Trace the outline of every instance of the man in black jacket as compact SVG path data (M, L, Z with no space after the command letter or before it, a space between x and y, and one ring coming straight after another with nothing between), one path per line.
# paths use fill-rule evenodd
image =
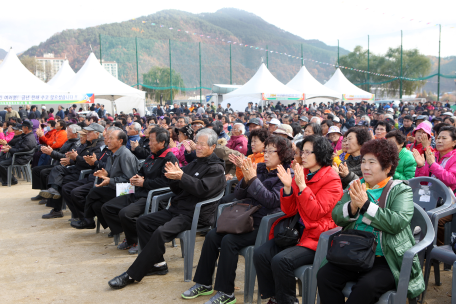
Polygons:
M131 147L131 151L139 160L148 158L151 152L149 146L149 135L150 131L153 127L152 123L144 132L144 136L139 141L133 141L130 143Z
M94 187L95 177L91 172L88 176L82 179L64 184L62 188L62 196L66 203L67 207L71 210L73 218L78 220L84 218L84 209L87 196L92 188ZM95 171L102 170L106 165L107 159L112 155L107 145L110 132L116 129L121 130L120 128L114 127L110 127L105 131L104 138L104 145L100 147L101 151L99 157L95 153L83 157L87 164ZM98 182L99 183L103 182L101 178Z
M0 178L2 182L2 186L7 186L7 168L12 164L12 160L13 154L21 152L27 152L33 150L37 145L35 137L32 130L33 126L30 121L24 121L21 126L23 135L22 133L21 139L13 146L7 145L3 146L1 151L4 153L9 153L9 157L6 158L0 161ZM32 158L33 154L28 155L22 155L15 157L15 164L19 165L23 165L28 163ZM18 183L17 179L13 175L12 177L11 184L13 185Z
M217 142L217 135L212 129L203 129L196 136L196 149L197 159L186 166L180 169L177 162L173 164L169 162L165 166L165 176L171 180L170 185L171 190L177 195L172 198L170 208L149 214L138 218L137 223L138 236L142 251L127 271L111 280L108 284L113 288L117 289L122 288L135 281L141 281L145 275L164 275L169 271L163 256L165 252L165 243L170 242L181 232L190 229L195 208L197 203L217 196L225 188L226 182L224 173L225 169L224 162L213 153ZM216 204L214 203L201 210L200 223L210 224L213 220Z
M33 119L39 120L41 118L40 114L37 110L37 108L34 104L33 106L32 104L30 112L28 115L28 119L32 120Z
M53 163L50 165L37 166L32 169L32 189L44 190L47 189L47 179L53 167L54 167L60 164L60 160L66 157L65 153L73 150L74 149L76 150L81 144L79 137L78 131L81 130L80 126L74 124L67 127L64 124L63 126L66 130L67 140L59 150L54 150L48 146L41 146L41 153L48 155L53 159ZM40 201L39 204L45 204L47 200L42 197L38 194L37 196L30 199L33 201Z
M136 221L139 216L143 214L148 194L148 191L165 187L169 187L169 179L165 177L165 165L168 161L174 163L179 161L168 146L169 144L170 135L168 131L162 128L157 127L152 129L149 134L150 142L150 150L152 153L145 161L137 175L133 176L130 180L130 183L135 186L135 193L117 197L103 205L102 210L103 216L108 224L112 234L118 234L125 231L126 240L118 246L118 249L125 250L130 249L129 253L137 253L137 240Z
M94 217L96 216L103 227L106 229L108 225L101 212L102 205L116 197L116 184L121 183L126 183L138 172L139 162L137 158L132 154L130 150L126 148L127 136L122 130L115 130L109 133L108 147L112 154L108 159L106 164L106 168L96 171L93 175L104 181L92 188L87 196L84 211L84 218L71 223L71 227L78 229L95 229L95 224Z
M78 150L73 150L66 153L66 159L61 160L61 164L53 168L48 178L48 185L49 189L40 191L39 195L45 198L50 198L57 199L61 198L60 192L62 185L69 182L78 180L80 171L86 169L92 169L93 167L87 164L83 156L91 155L94 153L99 156L101 152L100 148L104 143L102 134L104 130L102 126L96 123L93 123L88 127L83 128L87 131L87 141L85 145L80 146Z

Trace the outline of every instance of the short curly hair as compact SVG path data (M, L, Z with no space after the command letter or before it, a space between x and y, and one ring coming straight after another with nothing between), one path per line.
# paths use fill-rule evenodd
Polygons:
M368 129L363 127L357 126L351 128L344 134L344 138L348 136L350 132L351 133L355 133L357 139L358 145L362 146L365 143L371 140L372 138L370 133Z
M264 143L265 147L269 145L273 145L277 150L277 153L282 164L283 165L290 165L294 158L295 151L294 150L292 146L292 142L288 139L281 136L273 135L274 136L269 136Z
M384 170L391 166L390 171L387 176L393 176L395 172L398 165L399 159L399 155L397 147L394 143L385 139L375 139L367 142L363 145L360 151L362 159L366 154L372 154L376 157L379 162L381 166L382 170Z
M304 130L309 127L312 128L314 134L312 135L320 135L321 137L322 133L321 125L316 123L308 123L304 128Z
M250 132L249 136L249 140L251 141L253 137L257 137L260 141L264 143L269 136L270 134L268 130L263 128L259 129L256 129Z
M398 144L403 145L406 141L406 136L400 131L396 129L394 129L394 130L387 133L385 137L386 139L391 138L395 138Z
M316 135L310 135L306 136L302 142L301 151L305 143L309 142L313 144L313 154L315 155L318 165L323 167L332 165L333 151L334 151L328 139L324 137Z

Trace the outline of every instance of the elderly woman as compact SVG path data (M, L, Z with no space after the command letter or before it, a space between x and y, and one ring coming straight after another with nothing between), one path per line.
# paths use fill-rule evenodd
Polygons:
M363 144L371 139L371 135L366 127L352 127L346 132L344 140L346 140L347 152L350 155L344 160L341 159L341 163L338 167L333 165L333 168L340 176L342 183L343 190L353 181L357 179L361 176L361 155L360 151Z
M332 120L326 119L321 122L322 136L326 136L327 135L329 130L333 125L333 124Z
M6 127L6 130L3 129L3 127L0 127L0 150L1 150L3 145L7 145L13 138L15 134L13 129L11 128L15 125L13 123L9 122L4 122L4 127Z
M331 141L331 145L334 153L337 153L337 151L341 150L342 146L343 137L341 132L339 128L336 126L332 126L333 127L330 127L328 133L327 131L327 136L330 141Z
M235 189L236 198L254 206L261 205L259 210L253 214L254 230L243 234L230 234L218 233L216 228L207 233L203 246L194 278L195 285L182 294L182 298L191 299L203 295L211 295L214 289L218 291L207 303L215 304L224 303L235 303L234 286L239 250L247 246L254 245L261 220L264 216L280 211L280 189L284 186L278 176L277 166L282 165L285 170L289 169L294 154L290 140L277 136L271 136L265 142L264 163L255 164L249 159L244 160L242 166L244 176ZM219 255L220 256L218 264L214 287L212 287L212 279Z
M413 143L407 145L407 150L408 148L412 152L415 148L419 153L420 154L424 154L425 151L427 147L431 147L431 149L434 150L431 146L432 138L432 129L431 131L432 126L430 122L425 121L421 123L413 130L412 135L415 139Z
M312 122L312 123L307 124L304 128L304 136L315 135L322 135L322 130L320 124Z
M263 152L265 147L265 141L269 136L269 132L265 129L256 129L251 131L249 136L251 143L252 150L252 154L247 157L251 159L252 163L264 163L264 156ZM239 181L243 178L243 174L242 167L243 158L237 157L234 155L230 155L229 160L236 165L236 176Z
M384 121L379 121L375 129L375 138L378 139L384 139L387 133L391 131L391 126L388 122Z
M393 130L386 134L386 139L390 141L397 146L399 154L399 162L394 175L392 179L399 180L408 180L415 177L415 172L417 164L413 156L412 152L404 147L406 139L406 137L401 131L397 130Z
M393 181L389 190L384 208L379 208L378 201L387 184L394 174L398 163L398 155L397 146L391 142L384 139L370 141L363 145L361 152L362 163L361 168L363 179L355 181L334 208L332 212L332 217L336 225L341 226L344 230L353 229L371 232L378 238L373 268L365 272L352 271L335 264L329 263L324 264L317 274L317 280L318 290L322 303L340 304L345 303L345 297L342 291L347 282L356 282L348 299L347 303L375 303L383 293L396 288L404 253L415 244L410 225L414 212L413 193L411 188L402 181ZM414 259L407 294L408 298L416 298L425 288L420 263L418 259Z
M417 165L415 176L430 176L438 179L455 192L456 190L456 157L453 156L456 155L456 128L451 126L446 126L441 128L436 141L436 153L429 147L426 148L425 153L425 157L417 150L413 148L413 155L416 161ZM452 215L439 219L437 240L439 246L444 244L444 224L452 220Z
M185 147L183 144L184 141L193 140L194 136L195 133L191 127L191 125L188 125L176 130L178 131L178 139L179 143L178 152L176 156L179 161L179 164L182 168L182 166L186 166L188 164L185 158Z
M229 149L235 150L245 155L247 154L248 139L244 136L245 132L245 128L244 124L240 123L235 123L232 130L232 134L226 145Z
M331 168L333 150L326 138L319 136L307 136L303 141L302 154L302 166L293 161L295 175L292 179L290 169L286 170L283 166L278 165L278 175L284 186L281 192L281 209L286 215L274 223L269 236L270 240L255 250L253 259L257 273L259 291L262 299L270 298L269 303L296 303L296 284L294 270L303 265L312 264L319 239L321 233L336 227L331 215L332 210L343 194L340 178ZM274 229L280 221L294 217L295 215L299 215L299 220L295 228L302 233L298 244L292 247L284 248L277 245L274 239Z

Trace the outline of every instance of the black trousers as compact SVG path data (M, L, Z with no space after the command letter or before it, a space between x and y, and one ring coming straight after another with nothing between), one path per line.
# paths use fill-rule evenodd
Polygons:
M0 177L3 183L7 183L7 171L8 167L12 164L12 158L7 158L5 159L0 161ZM16 181L16 179L13 174L12 177L12 181Z
M294 246L289 248L283 249L277 246L274 240L270 240L255 250L253 259L257 275L259 289L262 299L275 297L278 303L291 304L295 303L296 293L296 283L294 270L301 266L311 264L314 262L315 251L301 246Z
M139 240L142 250L134 262L127 271L128 275L137 281L141 281L144 276L153 268L154 264L164 262L165 247L165 243L172 241L180 232L191 229L192 217L186 215L173 213L166 209L137 218L137 227Z
M241 234L237 235L233 234L223 234L217 233L215 228L208 232L206 236L194 278L194 282L205 285L212 285L212 279L218 257L219 259L214 289L231 295L234 291L234 284L238 260L239 251L243 248L255 244L256 239L258 232L257 226L255 230L249 233Z
M104 229L108 228L108 225L102 214L101 209L104 203L105 203L116 197L116 190L109 187L94 187L96 188L91 188L89 193L87 196L84 209L84 218L92 218L96 216L100 222Z
M112 234L118 234L125 231L125 236L128 244L138 244L138 239L136 225L137 218L144 213L147 198L142 198L136 199L134 194L130 194L117 197L109 201L102 206L102 214L110 229Z
M85 179L76 181L65 184L62 188L62 193L61 191L62 196L65 201L67 206L71 211L74 217L80 219L84 218L84 209L86 201L86 198L90 191L93 187L94 182L87 178Z
M33 168L32 171L32 189L44 190L48 189L47 184L48 177L51 171L54 166L50 165L46 165L42 166L38 166Z
M381 295L388 291L396 288L394 277L384 257L376 257L373 269L365 273L352 272L330 263L325 264L318 272L317 277L317 285L320 298L322 304L341 304L345 303L352 304L367 304L377 302ZM346 302L342 291L346 283L349 282L357 282L353 287L350 296Z
M59 187L59 189L65 184L73 181L77 181L79 179L79 175L81 170L74 167L72 167L68 168L60 165L57 165L52 168L51 172L48 177L48 187L52 186L50 185L55 185Z

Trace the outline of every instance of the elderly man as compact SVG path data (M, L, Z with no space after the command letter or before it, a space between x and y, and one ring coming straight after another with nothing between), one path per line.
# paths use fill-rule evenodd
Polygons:
M127 126L126 129L128 137L127 144L126 142L126 147L127 149L131 150L131 142L140 141L140 136L139 134L141 130L141 126L139 123L135 122Z
M125 231L125 241L117 247L121 250L131 249L128 251L133 254L137 253L137 240L136 221L138 217L144 213L148 192L151 190L169 186L169 179L164 175L165 171L165 164L168 162L175 163L179 161L168 146L169 145L170 135L168 131L162 128L157 127L152 129L149 133L149 143L151 154L146 160L137 174L130 179L130 183L135 186L135 193L117 197L104 204L102 208L102 213L110 229L112 234L118 234Z
M145 275L164 275L169 271L163 256L165 252L165 243L170 242L181 232L191 228L194 210L197 203L214 197L222 191L226 184L224 173L225 169L224 162L213 153L217 142L217 135L213 130L205 129L198 132L196 136L196 151L197 159L181 169L177 163L168 162L165 166L165 176L171 180L170 185L171 190L176 194L171 200L170 208L149 214L138 218L137 223L138 236L142 251L128 270L108 283L112 288L120 289L136 281L141 281ZM212 222L216 203L203 207L200 222Z
M96 185L96 187L91 189L87 197L84 210L84 219L70 223L72 227L78 229L95 229L94 217L96 216L104 228L107 228L108 226L101 212L103 204L116 197L116 183L126 183L137 173L139 165L138 159L126 148L127 136L123 131L115 130L109 133L108 147L113 155L107 159L106 168L96 171L93 175L103 180L100 184Z
M95 178L94 174L90 174L81 180L74 181L66 184L62 187L62 196L66 203L68 208L71 210L73 218L78 220L84 218L84 210L87 196L94 185ZM96 171L106 167L107 158L111 157L111 152L108 147L109 133L115 130L123 130L117 127L109 127L104 134L104 145L100 146L101 151L99 157L95 153L83 157L87 164ZM82 130L80 133L81 143L85 143L86 139L86 130ZM99 183L103 182L101 178L98 182Z
M55 150L52 146L41 146L41 151L42 153L50 156L53 160L53 164L34 167L32 170L32 189L45 190L47 185L47 179L53 167L54 167L60 164L60 160L66 157L65 153L73 150L74 149L76 150L81 144L78 133L81 129L79 125L73 124L66 128L66 136L68 139L61 147L59 151ZM38 194L37 196L30 199L33 201L40 201L39 204L45 204L47 200L42 197Z
M280 121L276 118L273 118L269 121L268 126L268 130L271 134L276 130L277 130L280 125L281 125Z
M181 117L178 119L177 126L175 127L179 128L179 129L184 127L188 125L189 123L189 118L187 117Z
M33 125L30 121L24 121L21 126L22 128L22 135L20 141L16 142L14 146L6 145L3 146L1 152L5 153L9 153L9 157L4 158L0 162L0 178L2 182L2 186L7 186L7 169L12 163L12 158L13 154L21 152L27 152L33 150L36 146L36 140L33 133L32 129ZM31 154L29 155L21 155L15 158L15 164L19 165L23 165L28 163L32 159L33 155ZM11 184L13 185L18 183L17 179L13 175L12 177Z
M248 139L244 136L245 132L245 127L243 123L235 123L232 130L232 135L228 141L226 146L230 149L235 150L243 154L243 155L247 155L248 143Z
M28 115L28 119L31 119L29 120L35 119L39 120L41 117L40 113L36 111L38 110L37 109L36 105L32 105L30 111Z
M139 159L144 159L148 158L151 152L149 146L149 136L151 129L156 125L149 124L148 128L144 130L144 136L138 141L140 142L134 141L130 142L131 146L131 152Z
M12 117L20 118L20 116L17 111L13 110L11 105L8 105L6 111L8 112L5 115L5 121L10 121L8 120Z
M94 153L98 156L101 152L100 148L103 143L102 132L103 134L104 129L100 124L93 123L88 127L83 128L87 131L87 141L85 145L79 147L78 151L73 150L66 153L66 158L60 160L61 166L54 167L49 175L48 182L48 189L40 191L40 196L47 198L60 199L61 197L60 190L63 184L66 183L78 180L80 171L85 169L89 169L93 168L85 162L84 156L92 155Z

